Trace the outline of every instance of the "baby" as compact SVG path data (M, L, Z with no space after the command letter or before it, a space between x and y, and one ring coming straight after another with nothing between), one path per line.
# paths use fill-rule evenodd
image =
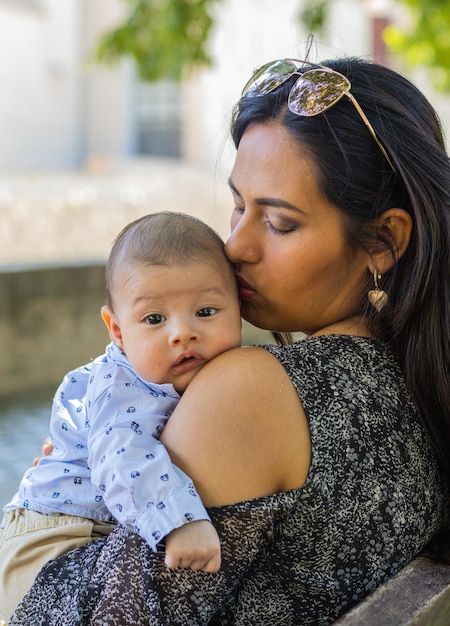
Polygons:
M164 548L161 542L165 540L165 562L170 567L180 566L214 572L220 567L220 543L216 532L191 480L173 464L159 437L179 398L198 371L216 355L241 344L241 322L238 297L233 270L224 253L224 244L218 235L201 221L188 215L175 213L156 213L136 220L124 228L115 241L106 266L107 303L102 309L102 317L108 328L111 341L104 355L66 375L56 394L51 415L50 432L53 451L25 473L16 495L4 508L5 514L0 532L0 616L7 620L43 565L63 553L109 532L117 521L139 533L156 552Z

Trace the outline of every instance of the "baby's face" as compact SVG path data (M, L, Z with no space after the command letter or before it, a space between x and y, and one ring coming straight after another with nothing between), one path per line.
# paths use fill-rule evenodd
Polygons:
M171 383L179 393L183 392L194 376L207 362L220 353L241 344L241 318L236 284L232 273L211 263L201 262L192 262L185 265L157 266L129 266L122 269L114 295L114 317L119 330L117 336L111 338L124 352L138 375L145 380L160 384Z

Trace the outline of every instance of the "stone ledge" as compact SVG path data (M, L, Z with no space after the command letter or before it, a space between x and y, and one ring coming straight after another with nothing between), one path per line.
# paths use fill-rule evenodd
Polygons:
M421 555L364 600L335 622L336 626L450 626L450 565L435 562Z
M0 272L26 267L104 262L115 237L127 223L145 214L168 210L188 213L204 220L226 238L229 233L229 224L233 203L223 173L210 171L181 161L148 157L114 164L102 171L68 172L0 173Z

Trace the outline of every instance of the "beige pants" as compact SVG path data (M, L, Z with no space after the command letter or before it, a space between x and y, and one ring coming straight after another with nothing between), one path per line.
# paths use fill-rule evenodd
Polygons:
M14 610L33 582L36 575L46 563L71 550L108 534L115 526L114 524L70 515L60 514L44 515L31 510L19 509L5 513L0 529L0 626L2 620L8 621Z

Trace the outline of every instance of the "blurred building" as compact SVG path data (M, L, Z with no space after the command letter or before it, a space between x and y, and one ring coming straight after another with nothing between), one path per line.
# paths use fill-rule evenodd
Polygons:
M305 0L223 0L216 5L216 23L210 43L214 66L196 73L181 84L167 81L143 84L137 79L131 62L123 61L112 69L89 62L88 58L100 34L121 21L125 5L124 0L0 0L0 171L87 168L92 171L102 171L111 162L141 155L170 157L214 168L219 154L228 163L227 131L231 108L254 67L268 60L288 56L300 58L305 54L307 35L302 29L298 16ZM386 22L394 17L395 4L378 0L333 0L325 45L316 42L316 59L345 54L358 54L385 61L385 52L380 33Z

